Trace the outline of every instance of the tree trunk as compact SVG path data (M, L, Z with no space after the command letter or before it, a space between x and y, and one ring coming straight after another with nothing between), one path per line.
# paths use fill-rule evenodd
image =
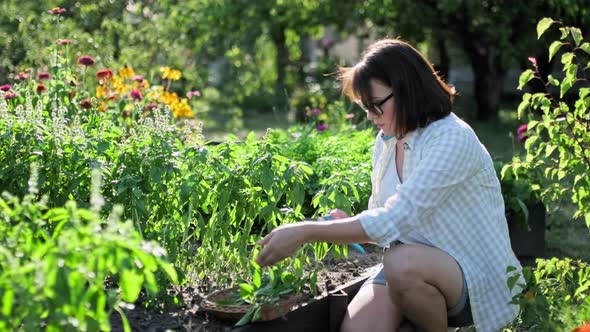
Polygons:
M286 43L285 32L285 28L282 26L277 26L272 33L272 39L277 51L276 58L276 70L277 74L276 89L276 96L286 96L286 88L285 84L286 74L286 69L289 62L289 52Z
M435 67L439 75L444 81L448 83L449 79L450 59L444 36L441 34L436 34L435 39L435 43L439 58L439 62Z
M469 55L471 61L474 78L474 89L473 91L476 102L477 108L476 118L483 121L496 118L498 114L500 104L503 79L507 70L501 68L498 64L494 65L497 60L490 58L489 53L485 52L476 53L471 51Z

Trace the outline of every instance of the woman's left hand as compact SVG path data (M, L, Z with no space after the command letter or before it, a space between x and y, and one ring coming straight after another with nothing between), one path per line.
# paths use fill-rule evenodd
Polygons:
M275 264L281 260L294 254L295 250L301 245L306 242L306 234L305 229L309 222L298 222L277 227L262 239L256 242L260 245L264 246L258 255L256 259L257 264L263 267Z

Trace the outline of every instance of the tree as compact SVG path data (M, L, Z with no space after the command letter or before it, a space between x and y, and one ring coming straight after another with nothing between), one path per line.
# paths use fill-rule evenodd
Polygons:
M477 106L477 119L486 120L495 117L499 109L502 82L508 69L512 67L520 67L533 50L541 49L541 45L529 36L533 34L535 25L538 20L549 13L560 13L565 20L577 22L587 20L589 11L582 0L567 1L563 0L549 0L524 3L505 0L493 0L482 2L459 0L436 1L432 0L401 0L397 1L379 0L368 1L369 14L368 18L381 27L386 26L400 33L404 38L416 41L428 40L439 48L439 53L445 54L445 44L449 43L463 50L470 62L474 75L474 94Z

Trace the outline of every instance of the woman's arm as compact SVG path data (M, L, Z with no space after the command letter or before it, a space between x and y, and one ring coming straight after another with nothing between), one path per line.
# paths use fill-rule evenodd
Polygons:
M284 225L276 228L263 238L256 243L264 246L256 259L257 263L262 267L272 265L281 260L292 255L298 247L306 243L317 242L327 242L339 244L362 243L370 241L357 217L349 217L342 219L318 222L310 221L306 221Z

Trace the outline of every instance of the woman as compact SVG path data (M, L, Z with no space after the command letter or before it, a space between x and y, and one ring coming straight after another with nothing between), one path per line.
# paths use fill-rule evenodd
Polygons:
M321 241L337 243L374 242L385 247L382 270L368 280L349 305L341 331L387 331L406 330L445 331L448 326L475 326L478 331L496 331L513 320L518 313L518 306L509 304L517 289L512 294L507 285L507 267L514 266L516 274L522 268L511 249L500 186L490 156L470 127L451 112L454 90L442 81L425 58L413 47L401 40L385 39L372 44L364 53L360 62L353 67L340 69L344 93L357 102L380 130L377 136L373 158L372 189L368 210L351 217L339 210L331 211L332 220L319 223L307 221L285 225L275 229L258 243L264 246L256 260L262 266L270 265L290 255L303 243Z

